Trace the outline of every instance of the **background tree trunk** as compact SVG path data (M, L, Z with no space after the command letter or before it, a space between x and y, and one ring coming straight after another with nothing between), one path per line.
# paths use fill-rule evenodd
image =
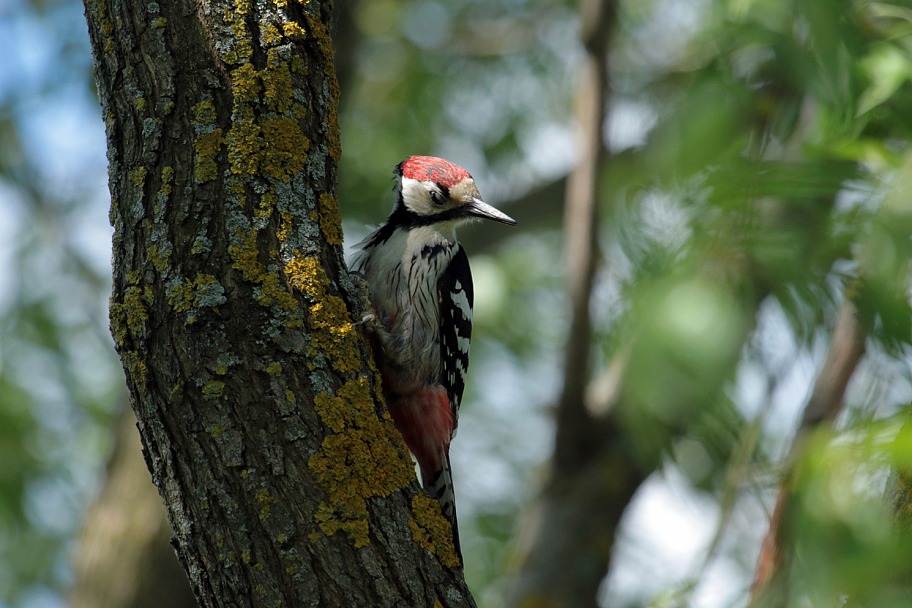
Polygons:
M178 553L200 605L422 605L472 606L440 509L417 489L411 461L380 400L377 381L365 341L351 321L360 311L361 294L345 275L335 185L339 145L337 117L338 91L332 61L329 3L170 2L106 1L85 2L107 132L114 241L114 291L111 303L111 329L124 366L148 466L168 508Z
M124 409L116 428L115 447L110 460L104 489L89 511L76 555L75 571L76 583L70 597L70 608L197 608L195 598L170 543L171 531L161 499L150 480L141 453L135 418L131 410Z
M598 177L606 155L603 133L609 92L608 73L608 49L617 9L613 0L584 0L581 5L583 29L582 41L586 49L576 113L579 126L580 159L565 185L564 239L571 317L564 357L563 386L556 408L556 441L548 476L535 506L526 517L521 535L520 566L509 593L509 606L541 605L575 607L598 606L598 588L606 573L618 524L626 506L645 477L638 469L614 419L587 410L585 399L592 342L589 308L598 252L597 233L599 212Z

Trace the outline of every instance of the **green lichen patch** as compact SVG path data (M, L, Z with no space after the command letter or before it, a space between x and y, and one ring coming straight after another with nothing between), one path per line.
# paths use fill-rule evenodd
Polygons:
M443 516L438 502L422 492L414 496L412 500L412 516L409 520L409 526L414 540L423 547L436 556L444 566L455 568L461 564L453 542L453 532L450 522Z
M214 362L214 365L210 368L215 374L223 376L228 374L231 366L239 365L243 362L241 358L236 355L222 351L218 356Z
M222 12L224 21L231 29L233 37L229 46L220 49L220 55L223 61L229 65L243 61L249 60L252 55L252 47L249 41L246 23L246 18L251 12L252 8L250 0L234 0L234 10Z
M256 301L262 306L266 307L276 304L286 315L285 325L290 328L298 328L303 327L303 322L300 316L297 302L289 291L284 288L277 274L270 270L261 276L260 287L255 294Z
M276 234L280 243L287 243L291 235L294 225L294 217L289 211L280 211L281 222Z
M126 317L126 312L123 304L112 300L109 305L109 310L110 330L116 346L121 349L125 344L129 333Z
M366 509L351 509L347 506L343 508L330 506L326 503L321 503L314 518L322 532L329 537L340 531L345 532L356 547L363 547L369 545L369 528Z
M212 247L212 241L204 234L198 234L195 238L192 244L190 254L197 255L210 252Z
M254 210L254 224L258 227L266 227L267 221L271 218L276 202L276 195L271 191L263 193L260 197L259 202L257 206Z
M273 46L282 43L282 36L278 28L273 23L267 23L261 30L261 41L264 46Z
M264 266L259 262L255 230L248 230L238 229L235 234L233 240L228 249L229 253L233 260L232 267L241 272L243 279L249 282L257 283L265 272Z
M170 262L173 246L170 242L163 238L160 238L148 244L147 255L156 270L163 273L167 272L170 268ZM149 233L154 232L150 226Z
M170 196L172 191L172 185L174 177L174 169L170 166L166 166L162 168L161 177L161 185L158 196L159 203L163 204Z
M333 432L324 439L320 448L308 461L308 465L326 495L326 501L320 504L315 519L321 530L329 536L343 530L359 548L369 543L367 498L386 496L404 487L414 478L404 446L388 415L378 418L367 379L359 378L344 384L334 395L322 394L315 398L315 407L322 420Z
M109 313L112 335L118 347L123 347L128 337L140 339L146 336L146 325L149 319L148 307L155 303L151 285L140 286L138 273L131 273L128 277L128 285L123 293L122 301L112 300L109 306Z
M286 25L263 21L259 24L260 40L266 51L265 66L259 71L249 60L252 55L249 48L248 27L250 3L245 0L236 0L235 7L226 17L236 37L230 44L230 50L223 53L223 59L230 65L237 65L229 71L233 96L232 123L225 137L231 170L234 175L244 177L273 178L286 183L305 166L310 142L298 122L308 115L307 108L294 98L290 66L295 64L285 35Z
M196 104L191 108L194 118L195 123L199 125L211 125L215 123L217 119L217 115L215 105L211 99L207 99Z
M265 120L262 127L264 141L262 159L262 170L266 175L274 177L283 182L288 182L290 178L304 167L310 145L310 141L304 133L296 121L284 118Z
M322 301L311 305L310 312L313 318L312 328L313 330L311 348L326 355L334 369L342 373L359 371L362 367L358 342L358 337L350 320L349 312L344 302L340 297L326 294Z

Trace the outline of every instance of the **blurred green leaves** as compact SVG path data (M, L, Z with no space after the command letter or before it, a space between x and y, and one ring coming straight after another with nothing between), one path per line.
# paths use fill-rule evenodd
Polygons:
M102 127L97 101L92 97L91 64L81 4L58 0L7 4L0 8L0 36L10 47L0 71L0 304L0 605L29 606L51 597L69 581L67 549L79 528L82 510L91 496L111 441L106 430L113 410L123 403L123 380L106 330L107 266L109 241L104 184L105 175Z
M796 546L797 558L793 566L792 606L810 601L815 605L835 605L843 598L848 598L848 606L875 606L889 608L907 605L912 586L912 536L898 525L891 510L884 505L884 470L892 466L908 471L908 461L893 457L910 449L908 437L898 431L906 415L857 428L848 433L817 432L807 438L804 454L795 473L794 503L788 528Z
M885 355L906 369L912 340L910 297L912 169L908 159L912 140L912 13L906 4L895 2L738 0L701 5L705 21L676 57L654 58L638 52L664 3L626 8L614 65L625 102L649 105L659 117L642 146L614 157L604 171L605 216L620 225L606 231L605 248L626 267L621 279L625 314L603 331L630 345L626 423L651 462L661 462L663 447L676 437L671 457L699 486L724 496L739 490L710 483L750 485L743 472L760 472L766 457L757 447L771 442L745 439L775 404L767 403L757 415L735 399L737 371L748 361L772 359L755 337L766 329L763 308L782 312L803 359L828 340L840 300L853 297L863 318L874 319L869 348L872 361ZM898 606L908 602L910 538L896 534L890 511L884 508L883 487L898 424L870 422L907 406L869 388L873 372L860 371L846 402L851 413L836 431L816 435L798 454L792 527L797 555L791 605L833 605L848 598L847 605ZM658 239L648 220L655 200L661 200L680 227ZM908 369L894 378L899 394L908 395ZM719 475L728 467L740 467L738 475ZM806 397L794 394L789 401L800 407ZM771 378L781 377L783 370L766 369Z

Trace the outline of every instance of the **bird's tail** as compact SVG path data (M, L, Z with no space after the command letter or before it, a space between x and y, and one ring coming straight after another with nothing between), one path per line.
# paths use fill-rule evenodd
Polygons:
M462 561L462 557L458 529L455 501L455 493L452 476L449 454L449 450L445 449L441 459L442 469L433 473L426 473L422 468L422 485L429 494L439 502L443 514L450 522L452 527L454 548Z

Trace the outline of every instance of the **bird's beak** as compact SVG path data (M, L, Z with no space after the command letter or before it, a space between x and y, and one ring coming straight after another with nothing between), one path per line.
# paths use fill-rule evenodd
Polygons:
M492 220L509 225L515 225L516 221L507 215L490 205L477 198L472 197L464 208L466 213L471 216Z

